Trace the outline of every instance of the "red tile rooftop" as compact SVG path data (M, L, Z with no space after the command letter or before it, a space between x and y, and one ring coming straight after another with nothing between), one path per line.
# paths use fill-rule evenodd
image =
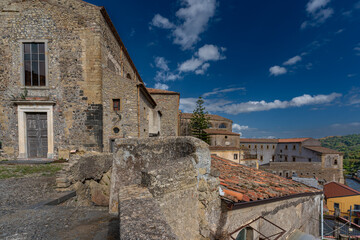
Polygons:
M325 198L342 197L349 196L360 195L360 192L345 185L340 183L335 182L331 182L324 185L324 192Z
M232 132L227 130L211 129L205 129L204 131L210 135L233 135L240 136L240 134L238 133Z
M344 154L340 152L338 152L338 151L323 147L317 146L305 146L304 148L320 153L329 154Z
M221 150L225 151L229 151L231 150L236 151L240 151L240 148L238 147L228 147L224 146L226 147L222 146L209 146L209 149L212 150L218 150L222 151Z
M242 143L289 143L302 142L310 139L312 138L297 138L279 139L255 139L257 138L252 139L246 138L241 138L240 141Z
M232 122L232 120L228 119L218 115L208 114L206 114L206 118L207 116L210 120L214 120L225 121ZM191 119L193 114L191 113L181 113L181 118L184 119Z
M164 90L160 89L148 88L147 89L150 94L158 94L173 95L180 95L180 93L171 91Z
M321 193L318 189L312 188L305 185L264 171L238 164L229 160L219 157L216 155L211 155L212 161L212 167L218 169L220 172L220 182L224 194L224 198L233 202L246 202L262 200L272 198L281 197L306 193Z

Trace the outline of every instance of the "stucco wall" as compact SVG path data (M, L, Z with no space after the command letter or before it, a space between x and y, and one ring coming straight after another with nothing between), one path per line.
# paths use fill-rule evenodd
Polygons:
M221 222L224 224L222 235L225 236L228 234L233 232L242 226L261 216L277 225L285 230L286 232L281 239L285 239L296 229L319 237L319 221L320 211L321 195L312 195L314 196L299 197L260 205L251 207L248 207L236 210L230 210L223 214ZM280 231L263 221L260 225L251 225L261 232L266 234L269 236ZM222 238L226 240L226 237Z
M233 147L239 147L240 145L240 138L239 136L229 135L210 135L210 145L213 146Z

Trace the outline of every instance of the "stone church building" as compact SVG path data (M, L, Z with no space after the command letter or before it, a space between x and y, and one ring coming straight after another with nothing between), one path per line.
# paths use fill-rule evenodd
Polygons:
M0 0L0 60L0 158L15 159L52 158L67 158L71 150L111 152L115 139L120 138L159 136L177 136L179 129L178 116L179 94L174 92L149 90L145 86L121 39L104 8L78 0L22 0Z

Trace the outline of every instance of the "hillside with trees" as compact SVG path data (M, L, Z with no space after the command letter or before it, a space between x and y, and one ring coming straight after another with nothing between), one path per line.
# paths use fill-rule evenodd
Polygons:
M351 134L353 135L340 136L336 136L328 137L320 139L321 142L323 147L325 147L333 149L341 152L344 153L344 169L346 170L346 174L349 174L356 173L356 171L360 169L360 134Z

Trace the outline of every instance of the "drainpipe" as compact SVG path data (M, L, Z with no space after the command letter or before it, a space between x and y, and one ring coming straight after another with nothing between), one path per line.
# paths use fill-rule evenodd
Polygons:
M324 222L323 215L323 205L324 195L322 195L321 198L321 207L320 205L321 209L321 239L323 239L324 232L322 231L324 230L323 226Z

